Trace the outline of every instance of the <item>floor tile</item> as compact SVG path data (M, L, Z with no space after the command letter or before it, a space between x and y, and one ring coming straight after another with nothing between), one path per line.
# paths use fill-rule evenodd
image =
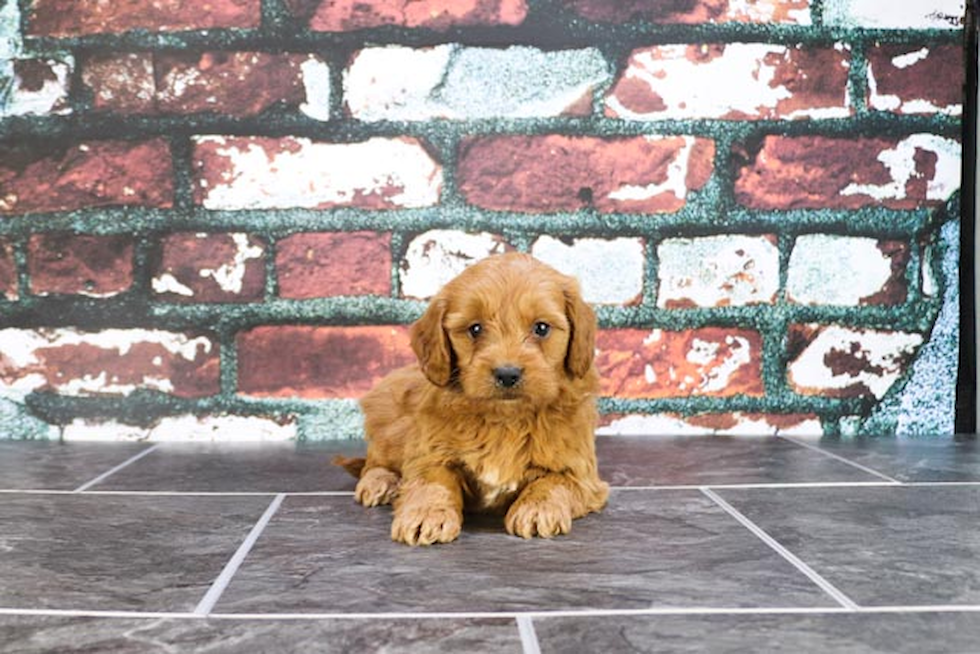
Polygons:
M35 654L39 652L111 652L115 654L146 654L205 651L210 654L260 652L282 654L316 652L344 654L355 652L395 652L407 654L431 654L447 652L518 654L522 651L518 629L513 619L465 620L428 619L394 620L303 620L132 619L0 616L0 638L5 654Z
M782 654L788 652L817 652L824 654L962 654L976 651L980 638L980 618L972 613L892 614L791 615L655 616L568 618L546 618L533 620L542 654L577 652L628 652L666 654L699 654L705 652L716 654Z
M753 484L780 483L877 482L881 479L838 460L777 437L690 436L680 437L637 437L603 436L596 439L601 478L616 486Z
M36 609L192 611L269 504L268 497L172 497L73 495L5 495L0 502L0 607Z
M49 441L0 441L0 489L35 490L72 490L86 483L146 449L148 445L136 443L89 443L67 444Z
M980 482L980 442L975 438L952 438L946 437L909 439L892 437L843 439L825 437L821 439L798 439L905 482Z
M883 487L757 490L722 490L718 494L860 605L903 605L980 604L980 487L891 486Z
M363 442L340 441L324 445L299 445L291 443L205 444L166 444L94 486L91 490L133 490L199 492L276 492L353 491L356 480L341 468L331 463L331 458L338 453L350 456L362 456L365 449Z
M293 496L286 499L214 610L218 613L286 612L331 613L511 611L577 608L642 608L652 606L835 606L829 597L698 491L616 491L604 512L576 521L571 534L551 540L524 540L505 534L500 518L469 520L459 541L446 545L415 549L389 541L390 509L365 509L344 497Z

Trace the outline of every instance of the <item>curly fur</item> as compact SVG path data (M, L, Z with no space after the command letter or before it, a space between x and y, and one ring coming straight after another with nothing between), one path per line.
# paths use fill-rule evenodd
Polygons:
M366 460L338 458L337 462L359 478L354 497L365 506L393 503L392 537L411 546L453 541L460 533L464 511L503 513L506 531L522 537L550 537L570 531L572 520L604 507L609 487L598 478L594 444L598 375L593 364L596 323L593 310L582 300L577 282L527 255L513 253L488 258L468 268L439 292L411 330L412 346L419 363L392 372L361 400L368 448ZM501 369L521 371L519 380L500 381Z

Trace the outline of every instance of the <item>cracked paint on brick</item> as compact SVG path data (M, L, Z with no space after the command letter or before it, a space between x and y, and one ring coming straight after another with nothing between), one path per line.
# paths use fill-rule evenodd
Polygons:
M195 138L195 200L207 209L327 208L346 206L369 209L426 207L438 203L442 182L442 169L415 138L374 138L358 143L325 143L297 137L282 138L205 136Z
M631 54L626 69L606 99L606 115L635 120L652 120L698 118L743 119L786 119L841 118L851 114L848 90L849 51L847 45L839 44L833 48L806 48L768 44L733 43L693 45L685 44L656 46L637 50Z
M463 47L453 43L422 49L394 46L366 49L359 52L345 73L344 82L347 109L353 117L364 121L395 120L510 118L532 118L586 113L590 111L593 90L607 81L609 74L605 61L597 49L546 51L519 46L503 49Z
M918 0L914 2L882 2L878 0L825 0L823 10L824 24L834 27L894 29L957 29L962 27L965 14L965 0Z
M631 398L662 398L666 397L759 395L763 393L761 374L761 339L759 334L750 330L710 327L683 331L616 329L600 331L598 335L596 365L601 375L601 395Z
M717 414L701 414L689 416L668 413L650 414L607 415L602 417L596 433L600 435L617 436L655 436L660 435L683 436L715 435L738 436L810 436L823 434L822 424L817 416L804 414L767 414L734 412Z
M435 295L439 289L472 264L491 255L503 253L512 249L502 237L487 233L469 233L452 230L431 230L413 238L400 265L401 275L402 295L409 298L428 299Z
M796 392L806 395L822 395L832 397L852 397L871 396L880 400L905 372L923 339L922 334L811 324L791 326L789 339L791 360L788 367L788 381Z
M657 246L658 268L657 307L670 309L700 307L741 306L772 303L779 289L779 255L775 235L750 236L742 235L725 235L694 238L682 238L666 239Z
M0 329L0 342L5 343L0 358L0 396L19 397L36 390L48 390L71 396L127 395L138 389L148 389L184 397L198 397L218 392L218 369L217 346L210 338L156 330L128 329L109 329L98 332L84 332L70 328L28 330L30 329Z
M800 304L854 306L876 304L898 304L906 298L905 267L908 261L908 247L902 242L880 240L872 238L814 234L797 237L790 259L787 282L787 299Z

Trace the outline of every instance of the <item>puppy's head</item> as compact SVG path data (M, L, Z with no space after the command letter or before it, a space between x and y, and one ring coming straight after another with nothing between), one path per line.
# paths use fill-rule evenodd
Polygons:
M440 386L457 385L466 395L475 399L518 400L539 404L554 400L567 380L584 377L590 373L593 363L596 322L594 312L582 299L577 282L525 254L511 253L488 258L473 265L445 286L432 301L424 315L412 327L412 344L423 371L431 382Z

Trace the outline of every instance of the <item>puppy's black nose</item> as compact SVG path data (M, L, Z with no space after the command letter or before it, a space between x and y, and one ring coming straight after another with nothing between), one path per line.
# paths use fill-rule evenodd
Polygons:
M520 382L523 373L522 369L515 366L503 366L496 368L493 372L497 387L512 388Z

